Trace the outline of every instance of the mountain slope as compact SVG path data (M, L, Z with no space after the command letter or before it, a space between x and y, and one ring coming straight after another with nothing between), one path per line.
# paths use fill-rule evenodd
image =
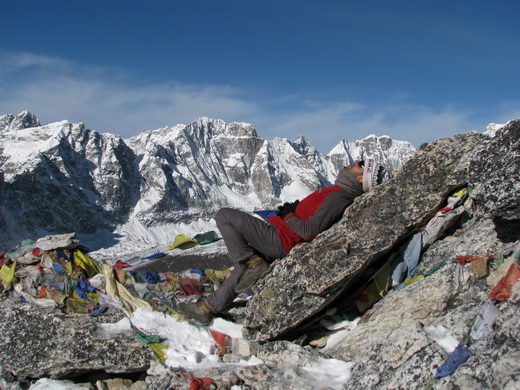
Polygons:
M357 158L376 155L391 172L413 156L415 149L407 142L371 135L363 140L351 142L343 140L327 155L319 153L303 136L293 142L282 138L263 140L250 123L226 123L219 119L200 118L188 125L178 125L147 131L127 140L113 134L90 131L84 124L65 121L42 125L32 113L25 111L16 116L6 115L0 117L0 197L1 247L10 247L23 239L74 231L93 249L143 240L142 247L168 243L180 229L193 230L211 226L211 218L220 207L227 206L249 210L273 208L283 201L301 198L318 188L332 184L339 169Z

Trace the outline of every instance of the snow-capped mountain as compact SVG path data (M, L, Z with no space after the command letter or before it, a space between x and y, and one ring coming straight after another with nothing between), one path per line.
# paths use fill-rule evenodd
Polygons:
M83 123L57 122L42 126L33 114L25 111L16 116L6 115L0 117L0 213L0 249L9 247L26 238L37 238L43 235L73 231L91 238L81 240L105 247L118 243L142 241L143 247L168 242L179 232L199 232L212 225L211 219L220 207L229 206L250 211L272 208L284 201L300 199L316 189L333 183L339 169L359 158L375 156L392 172L413 156L415 149L410 143L371 135L362 140L351 142L343 140L328 154L321 154L302 136L295 141L279 138L263 140L250 123L226 123L219 119L200 118L188 125L178 125L147 131L129 139L124 139L116 135L88 130Z

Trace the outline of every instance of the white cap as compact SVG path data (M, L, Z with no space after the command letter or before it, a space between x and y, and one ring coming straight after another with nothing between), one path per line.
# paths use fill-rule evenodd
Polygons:
M373 158L366 158L364 164L363 183L363 191L367 192L374 186L382 183L388 180L389 178L388 172Z

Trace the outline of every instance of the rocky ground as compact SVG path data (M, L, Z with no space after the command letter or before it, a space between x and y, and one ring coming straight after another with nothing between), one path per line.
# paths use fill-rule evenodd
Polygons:
M123 314L110 312L97 318L59 313L30 305L3 301L0 307L2 354L0 358L1 388L20 389L42 377L89 382L90 388L183 389L190 387L188 377L211 378L212 388L233 389L511 389L520 388L520 284L510 272L518 267L520 252L519 139L520 121L512 121L494 137L473 133L437 141L420 148L417 154L392 180L359 199L347 211L343 220L311 243L300 246L275 265L271 273L256 285L254 298L245 306L235 308L227 315L247 325L246 335L263 363L253 366L234 366L241 356L230 353L223 356L223 365L186 372L167 370L151 358L147 348L128 333L110 340L93 337L98 321L117 321ZM368 289L359 290L372 280L368 276L385 267L416 232L421 232L423 239L420 261L414 274L395 288L379 288L377 293L385 296L367 309L360 310L360 296L374 296ZM320 360L349 363L350 379L338 384L325 375L323 380L310 380L307 366ZM439 214L451 194L462 188L468 189L469 197L454 210ZM510 275L510 282L502 288L506 275ZM333 367L322 366L324 372Z

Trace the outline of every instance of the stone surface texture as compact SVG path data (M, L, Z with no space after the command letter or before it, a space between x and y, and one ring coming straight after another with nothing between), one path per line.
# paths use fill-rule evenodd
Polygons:
M257 356L264 363L254 366L221 365L194 371L190 375L212 378L216 389L515 389L520 388L520 283L514 284L510 298L492 303L501 312L489 334L475 341L468 335L482 307L489 302L489 294L513 262L519 262L519 141L520 119L508 123L492 137L473 132L423 145L414 158L406 163L390 181L357 199L340 222L310 243L295 248L287 258L278 261L271 273L257 284L254 296L240 315L247 329L246 335L251 342L259 343ZM98 319L83 315L66 315L51 309L43 310L27 304L13 305L4 300L0 305L0 338L2 349L0 356L0 388L14 390L26 388L29 381L44 377L69 380L76 375L110 373L116 377L138 372L146 376L126 387L157 389L184 389L189 387L185 376L178 372L166 370L152 358L150 351L129 333L114 339L99 339L95 332L97 320L107 322L107 313ZM429 237L417 269L421 279L393 290L361 316L355 328L328 332L329 340L342 332L336 343L320 348L311 346L315 338L307 325L319 323L324 314L341 308L346 302L346 292L363 279L365 272L388 258L401 244L435 217L452 191L468 186L470 196L451 218L440 217L434 238ZM305 367L322 357L351 363L351 379L337 387L325 382L318 386L307 380ZM436 371L450 355L432 335L431 328L444 328L456 340L463 340L471 356L449 376L434 379ZM471 264L462 264L455 259L459 256L488 256L484 274L475 273ZM224 355L224 362L238 362L240 356ZM114 322L120 319L120 313L112 313Z

